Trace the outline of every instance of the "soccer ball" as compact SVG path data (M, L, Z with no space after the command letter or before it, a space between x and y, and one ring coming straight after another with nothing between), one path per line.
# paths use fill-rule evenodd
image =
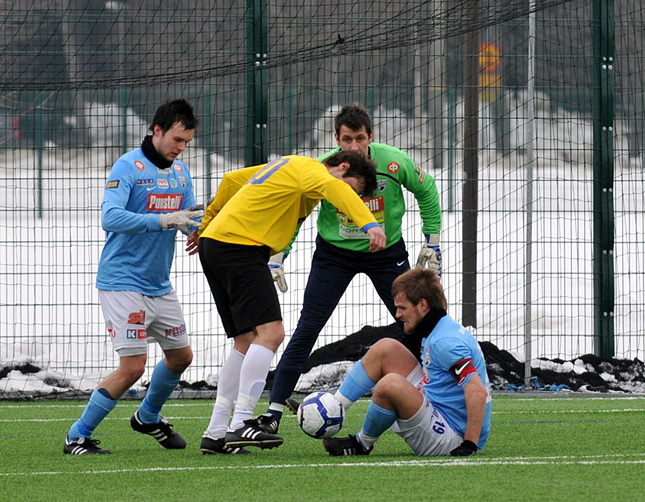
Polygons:
M312 437L318 439L323 439L331 437L338 433L342 427L345 413L342 404L331 394L327 392L315 392L306 396L298 408L297 415L298 422L303 432Z

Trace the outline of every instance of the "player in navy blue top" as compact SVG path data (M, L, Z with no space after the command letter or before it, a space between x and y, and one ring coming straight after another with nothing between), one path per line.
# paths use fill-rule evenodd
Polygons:
M490 386L484 358L478 343L470 332L447 314L447 303L438 275L431 270L414 268L395 278L392 288L397 318L402 321L406 335L423 335L420 364L415 356L402 344L395 339L385 338L375 343L352 369L335 395L346 409L371 390L373 394L361 431L346 438L330 438L323 441L326 450L333 456L369 454L380 435L390 428L404 438L415 454L430 456L440 455L469 456L484 448L490 432L491 414Z
M148 342L157 341L166 356L155 366L145 398L131 419L131 426L135 431L153 436L163 447L170 449L186 448L185 441L160 414L160 410L178 383L182 373L190 364L193 358L182 310L170 279L177 229L188 235L192 227L199 228L203 207L195 204L192 180L187 166L176 159L192 139L198 122L189 103L181 98L164 104L157 109L150 128L152 134L145 137L141 146L125 154L116 161L107 180L101 211L102 226L106 233L106 242L98 265L97 287L108 334L120 359L119 367L98 384L80 418L71 427L67 435L64 448L65 454L105 454L111 451L98 447L99 441L92 438L93 431L115 406L122 395L136 383L145 371Z

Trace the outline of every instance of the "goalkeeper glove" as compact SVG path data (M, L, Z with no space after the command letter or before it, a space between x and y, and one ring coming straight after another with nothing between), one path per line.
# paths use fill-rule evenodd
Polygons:
M281 252L271 256L268 265L272 275L273 280L277 283L279 290L283 293L287 292L288 288L286 281L283 265L283 263L287 256L284 252Z
M186 235L190 235L190 231L189 226L199 228L200 224L201 224L199 220L203 217L204 204L198 204L186 209L170 213L160 214L159 219L160 225L162 230L173 229L177 229Z
M425 241L422 245L417 261L416 267L421 268L427 268L436 272L441 278L442 270L442 260L441 251L439 245L439 235L435 234L425 234Z
M473 455L477 453L478 449L477 445L471 441L467 440L464 440L461 445L453 449L450 453L451 456L469 456Z

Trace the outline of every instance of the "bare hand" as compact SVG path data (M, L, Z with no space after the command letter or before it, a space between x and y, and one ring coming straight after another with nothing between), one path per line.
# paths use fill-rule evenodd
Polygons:
M192 231L187 237L187 242L185 250L190 256L198 252L199 235L198 235L197 231Z
M375 226L368 229L367 232L370 238L370 252L376 252L384 249L386 244L387 238L385 234L380 226Z

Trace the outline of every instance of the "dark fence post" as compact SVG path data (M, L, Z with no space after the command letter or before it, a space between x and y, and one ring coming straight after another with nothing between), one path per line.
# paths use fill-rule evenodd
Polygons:
M615 60L614 0L594 0L592 28L594 57L593 62L594 77L593 96L593 234L594 318L594 351L597 356L613 357L615 353L614 311L615 305L614 278L614 210L613 205L614 159L613 145L614 135L614 106L615 100L614 77Z
M479 88L478 83L479 61L479 31L476 27L472 32L468 34L466 52L464 96L465 117L464 134L464 164L465 176L463 188L463 199L462 252L463 256L462 325L477 328L476 310L477 306L477 239L478 197L478 142ZM475 26L479 15L478 0L469 0L469 10Z

